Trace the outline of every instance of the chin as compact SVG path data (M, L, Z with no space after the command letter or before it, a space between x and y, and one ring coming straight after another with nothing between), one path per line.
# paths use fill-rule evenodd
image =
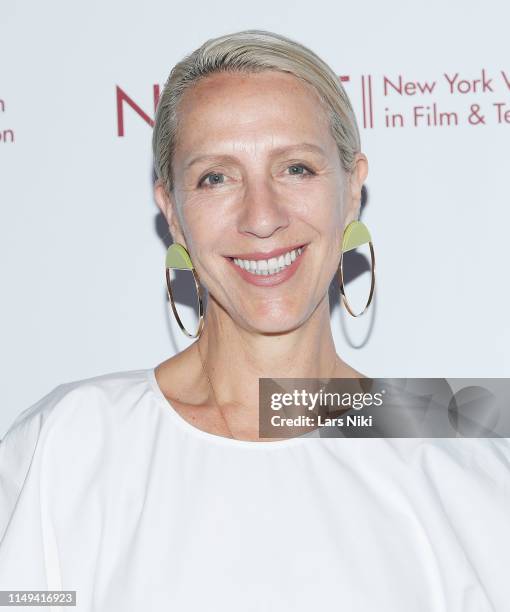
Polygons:
M271 316L259 317L252 317L245 319L248 325L252 330L262 334L282 334L294 330L303 324L303 318L298 316L293 316L287 312L284 316L280 314Z

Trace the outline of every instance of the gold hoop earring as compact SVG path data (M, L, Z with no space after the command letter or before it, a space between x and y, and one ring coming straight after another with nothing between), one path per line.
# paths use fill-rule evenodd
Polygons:
M352 221L344 230L339 268L339 273L340 289L342 300L348 312L355 317L362 315L371 303L374 291L375 283L375 256L370 234L366 225L359 221ZM367 243L369 244L371 255L371 268L372 272L370 292L366 305L360 313L355 314L348 302L345 291L343 276L343 254L348 251Z
M202 331L204 323L204 310L203 305L202 292L198 276L194 267L187 249L182 244L174 243L168 248L165 261L166 269L166 273L167 292L171 305L173 313L181 330L187 337L194 338L198 338ZM186 330L180 318L175 305L171 286L170 269L188 270L192 272L196 287L199 310L199 321L196 333L192 334Z

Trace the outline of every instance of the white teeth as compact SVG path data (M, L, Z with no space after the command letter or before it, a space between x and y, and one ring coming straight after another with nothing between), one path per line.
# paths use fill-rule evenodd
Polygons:
M268 261L268 265L269 273L271 274L275 273L278 268L278 259L276 258L270 258Z
M234 263L240 267L257 275L268 275L277 273L284 269L293 263L297 257L301 254L303 248L297 248L278 257L271 258L267 260L245 260L237 258L233 259Z

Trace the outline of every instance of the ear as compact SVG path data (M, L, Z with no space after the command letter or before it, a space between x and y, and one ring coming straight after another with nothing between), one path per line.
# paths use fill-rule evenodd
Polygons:
M362 153L357 153L355 159L355 163L352 171L349 177L349 188L350 186L348 209L346 212L346 216L345 225L348 225L352 220L358 220L361 206L361 198L362 188L368 174L368 158Z
M177 204L173 193L167 191L162 180L158 179L154 186L154 197L159 208L167 221L173 241L181 244L185 246L184 238L177 212Z

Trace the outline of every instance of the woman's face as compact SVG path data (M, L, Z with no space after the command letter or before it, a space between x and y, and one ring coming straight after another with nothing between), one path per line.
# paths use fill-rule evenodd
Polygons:
M179 108L178 136L173 162L174 192L168 196L160 185L156 187L156 199L168 221L174 240L186 246L201 281L209 290L210 295L242 328L260 332L283 332L302 325L327 296L329 284L339 265L341 240L345 225L358 216L362 185L367 173L366 159L362 154L354 171L349 177L342 168L336 143L331 134L327 119L313 88L288 73L267 71L254 74L215 74L200 81L184 93ZM256 274L254 268L266 268L256 257L271 258L271 250L280 249L284 253L300 245L307 245L300 255L276 256L276 263L287 267L276 274ZM249 270L243 269L232 260L234 256L242 258ZM268 273L274 270L275 262L268 261Z

